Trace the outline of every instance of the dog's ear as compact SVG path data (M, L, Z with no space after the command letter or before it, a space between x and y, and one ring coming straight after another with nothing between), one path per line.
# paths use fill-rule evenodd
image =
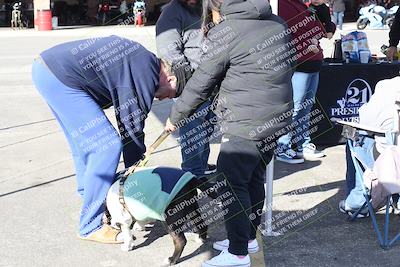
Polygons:
M213 186L214 184L209 181L206 176L199 176L194 178L188 183L191 183L191 187L194 189L195 188L199 189L203 192L206 192L208 196L214 199L218 198L219 195L217 191Z
M207 178L204 176L197 176L193 178L189 181L189 185L194 189L197 188L201 190L201 191L205 191L209 186L209 182Z

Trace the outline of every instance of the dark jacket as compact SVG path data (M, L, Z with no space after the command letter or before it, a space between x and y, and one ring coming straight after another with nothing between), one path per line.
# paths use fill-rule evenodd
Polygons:
M292 107L292 90L291 83L292 69L283 56L292 48L287 44L290 40L289 34L284 34L286 28L284 22L278 17L273 15L268 1L262 0L243 1L239 0L225 0L221 7L221 14L226 18L209 31L204 47L205 51L201 59L201 64L187 84L180 98L175 103L169 116L172 123L179 126L188 121L187 117L194 111L197 106L208 98L216 85L220 84L217 108L217 113L222 119L222 128L223 132L251 140L261 140L268 136L274 135L277 131L286 126L291 117L290 111Z
M389 46L392 46L397 47L398 43L399 45L400 35L400 9L397 10L399 11L397 11L392 25L390 29L389 36Z
M330 5L331 7L333 12L344 12L345 10L345 1L343 0L330 0Z
M336 29L336 25L332 22L329 8L327 5L323 4L316 6L312 4L309 6L311 10L315 10L313 11L317 16L317 17L324 27L326 33L335 33Z
M150 110L154 96L159 84L160 62L158 58L138 43L118 36L105 37L81 40L60 44L41 53L42 58L50 70L61 82L70 87L86 91L102 108L114 106L123 145L124 164L128 167L135 163L145 151L143 127L144 129L144 120Z
M199 63L201 52L201 42L202 38L201 29L201 14L195 10L188 8L180 0L173 0L164 7L160 16L156 24L156 37L157 53L159 57L168 61L173 65L180 64L189 65L192 71L197 68Z
M279 6L278 15L286 21L289 29L293 29L291 32L293 40L296 41L295 47L298 55L296 66L296 71L309 73L318 72L320 71L322 65L323 55L323 51L318 42L317 45L319 51L316 53L309 51L309 47L311 39L321 39L325 34L324 28L320 21L316 17L301 0L278 0Z

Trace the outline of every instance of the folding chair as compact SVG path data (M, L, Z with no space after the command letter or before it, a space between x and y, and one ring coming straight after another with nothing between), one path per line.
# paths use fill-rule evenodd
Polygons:
M393 128L389 132L378 128L374 128L369 126L351 122L337 121L336 122L344 126L344 132L351 152L351 156L356 170L356 180L363 185L363 193L365 200L364 204L350 217L350 221L354 221L363 209L367 206L369 211L373 226L379 242L380 246L385 249L390 248L396 241L400 240L400 232L393 238L389 240L389 216L391 204L391 196L387 196L386 203L385 220L382 233L376 219L375 212L373 208L371 196L369 190L365 187L362 175L367 167L360 156L355 153L353 142L358 140L363 136L368 136L376 140L376 137L385 137L386 143L388 145L400 145L400 137L399 133L400 129L399 125L400 107L400 98L395 101L393 120Z

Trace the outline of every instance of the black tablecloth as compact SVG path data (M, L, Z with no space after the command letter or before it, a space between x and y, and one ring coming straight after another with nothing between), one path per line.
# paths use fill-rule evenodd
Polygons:
M321 70L320 75L319 87L317 92L316 103L314 106L314 114L320 114L316 124L316 132L311 134L314 144L334 145L340 143L342 127L333 124L330 120L332 117L348 120L358 116L358 108L367 101L373 92L378 81L391 78L399 75L400 63L362 64L354 64L332 65L324 63ZM311 119L318 116L314 115Z

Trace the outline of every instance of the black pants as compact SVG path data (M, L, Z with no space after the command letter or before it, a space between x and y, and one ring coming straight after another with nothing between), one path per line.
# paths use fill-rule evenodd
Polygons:
M232 203L226 196L221 200L228 203L224 206L227 210L225 217L225 222L228 238L230 242L229 252L236 255L248 255L248 241L256 238L257 227L260 226L262 210L264 204L265 194L264 185L266 164L268 164L272 157L272 153L262 154L258 150L255 142L240 137L229 135L224 135L217 163L218 172L226 178L227 182L227 186L221 194L234 196Z

